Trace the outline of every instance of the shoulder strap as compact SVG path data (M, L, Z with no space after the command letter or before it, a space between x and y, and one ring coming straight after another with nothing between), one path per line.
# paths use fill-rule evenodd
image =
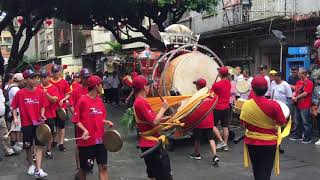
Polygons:
M19 87L15 85L13 85L9 87L7 91L8 95L10 91L13 87Z

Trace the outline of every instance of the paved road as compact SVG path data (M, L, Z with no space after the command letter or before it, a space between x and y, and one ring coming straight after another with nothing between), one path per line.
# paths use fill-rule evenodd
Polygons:
M170 156L173 168L174 179L179 180L194 180L198 179L205 180L219 179L230 180L252 180L253 178L251 170L247 170L243 168L242 161L243 145L231 145L232 150L229 152L220 152L219 154L221 161L218 168L210 166L211 158L208 144L203 144L201 150L203 159L200 161L191 160L187 156L192 150L192 144L188 141L182 141L177 143L174 152L170 152ZM281 155L281 173L279 177L273 177L274 180L292 180L299 179L310 180L319 179L320 175L320 148L312 144L306 145L290 142L286 140L282 146L286 151L285 155ZM143 160L138 157L139 150L135 146L135 140L134 133L125 134L125 141L123 149L117 153L109 153L109 159L108 163L110 178L112 180L146 180L145 167ZM73 173L75 165L73 152L74 142L69 142L66 146L68 151L64 152L54 151L54 160L44 160L43 168L50 174L47 179L54 180L69 180L73 179ZM26 175L26 167L25 154L20 154L18 157L6 158L0 164L0 180L31 180L35 178ZM108 118L118 122L123 112L123 108L118 108L110 106L108 109ZM98 179L97 174L97 168L95 168L93 175L88 176L88 180ZM68 130L68 135L72 136L72 129L70 125Z

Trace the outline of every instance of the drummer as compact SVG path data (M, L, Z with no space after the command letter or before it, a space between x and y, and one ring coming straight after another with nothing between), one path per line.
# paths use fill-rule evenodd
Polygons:
M42 146L45 146L36 138L36 129L38 125L42 124L45 119L46 121L45 112L45 108L49 105L44 92L36 87L37 84L36 79L36 74L32 70L28 69L23 72L23 76L26 81L26 87L17 92L11 104L12 112L15 124L19 125L18 117L17 112L18 107L21 119L21 129L23 136L23 147L26 151L28 164L29 166L27 173L31 176L33 175L37 178L43 178L49 175L41 169L42 159ZM33 164L33 152L35 152L36 165ZM35 143L34 150L33 147L33 143Z
M224 67L222 67L218 69L221 80L220 81L213 84L211 90L218 96L218 100L214 110L214 126L213 130L215 135L218 139L219 141L217 146L217 150L222 148L226 151L230 150L229 149L227 143L228 143L229 131L228 127L229 125L229 121L228 116L229 118L230 105L229 105L231 94L231 84L229 78L228 80L229 73L228 68L223 66ZM217 130L217 126L219 123L220 121L223 128L223 140L222 138L218 129Z
M200 149L200 145L201 137L204 133L207 138L208 138L213 155L212 164L213 165L218 165L219 159L217 155L216 154L216 145L214 139L213 127L214 125L214 117L212 112L209 112L208 114L201 122L193 131L194 141L194 145L195 149L194 153L189 155L190 158L198 160L201 160ZM199 90L205 87L206 87L206 80L202 78L201 78L197 80L192 83L196 85L197 90Z
M265 95L266 98L270 99L271 94L270 93L270 86L271 82L269 76L267 76L267 72L268 66L266 65L260 65L258 68L258 75L256 76L261 76L265 78L267 82L268 85L268 89ZM254 93L253 94L254 96Z
M114 125L111 121L106 120L106 110L103 101L99 95L102 91L102 79L98 76L94 75L89 77L87 82L88 90L88 94L81 96L79 100L76 105L75 112L72 120L77 126L76 137L82 137L82 139L76 141L79 149L80 169L79 174L80 180L85 180L87 172L92 172L95 160L97 161L99 172L99 180L108 180L107 161L107 151L103 144L104 125L111 127Z
M271 140L276 133L277 135L276 125L283 125L286 123L286 119L279 104L272 100L268 100L264 96L268 88L268 84L266 80L262 76L258 76L253 79L252 84L252 88L255 94L252 99L245 102L242 109L241 113L240 118L244 123L247 130L244 142L247 148L249 155L252 165L255 180L270 180L271 173L273 168L277 146L277 140ZM275 123L271 123L274 127L270 129L270 120ZM259 133L262 134L259 137ZM268 137L271 136L272 138Z
M153 111L148 103L145 99L150 90L150 85L153 83L149 81L143 76L139 75L133 79L133 86L135 93L135 101L133 107L136 115L136 119L137 125L141 133L152 129L156 125L165 120L163 117L165 112L169 107L168 102L164 101L160 110L157 114ZM147 169L147 173L150 180L172 180L170 160L166 150L161 147L160 149L155 151L148 155L144 158ZM147 140L146 137L141 136L139 140L138 145L143 153L144 152L153 147L157 144L157 141L151 140ZM156 138L160 136L156 133L154 136Z
M70 97L71 90L69 85L68 82L61 77L61 72L62 70L60 66L55 64L54 64L51 71L52 75L52 79L50 80L50 84L51 83L57 87L59 91L59 106L63 108L64 109L66 109L66 103L65 103ZM53 142L53 146L59 145L58 146L59 150L61 151L65 151L64 143L65 131L65 121L61 119L57 116L56 121L56 125L58 129L57 133L58 139L59 137L58 142Z
M45 112L45 117L47 118L46 123L50 128L52 135L52 136L48 143L47 147L46 158L50 159L54 159L51 151L52 147L52 143L53 141L52 137L54 137L55 131L56 111L58 106L57 101L58 103L59 95L58 88L52 84L50 82L50 73L45 69L41 69L39 75L41 84L37 87L40 89L44 91L47 99L50 105L46 107Z

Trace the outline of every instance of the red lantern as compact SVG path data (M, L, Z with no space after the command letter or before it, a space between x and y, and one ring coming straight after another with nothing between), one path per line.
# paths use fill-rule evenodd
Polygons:
M63 69L67 69L68 66L67 65L63 65Z
M45 22L46 25L48 26L52 25L53 21L52 19L46 19Z
M17 19L17 20L20 26L23 22L24 21L22 16L19 16Z

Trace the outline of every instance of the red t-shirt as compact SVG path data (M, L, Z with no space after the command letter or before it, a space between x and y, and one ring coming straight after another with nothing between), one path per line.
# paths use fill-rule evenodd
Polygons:
M284 115L280 106L276 101L267 99L263 96L253 96L252 98L264 113L268 116L274 120L275 124L280 125L284 125L287 121ZM245 136L245 141L244 139L245 144L261 146L266 145L275 145L278 143L275 141L269 141L253 139L246 137ZM266 129L257 127L245 122L245 127L249 130L255 132L257 132L267 134L272 134L277 135L277 133L276 129Z
M298 100L297 107L299 109L307 109L311 108L312 104L312 98L313 88L313 84L311 80L307 79L304 81L300 80L296 83L295 88L295 92L296 96L304 92L307 92L308 94L307 96L303 98Z
M214 117L213 112L209 112L208 114L201 122L196 128L200 129L204 129L213 128L214 126Z
M40 119L41 113L41 108L46 108L49 104L44 92L40 89L36 88L35 89L34 91L31 91L25 88L23 88L16 93L11 104L11 108L14 109L19 108L20 115L21 119L21 126L26 127L24 126L38 125L42 123Z
M77 140L77 144L79 147L83 147L92 146L98 144L103 144L102 140L104 132L104 122L102 121L106 120L106 116L107 116L105 107L103 102L101 98L97 96L95 99L92 98L86 95L83 95L79 100L76 106L74 115L72 121L76 124L80 122L81 122L84 127L88 130L90 138L86 140ZM76 137L81 137L83 133L81 129L77 127L76 130Z
M81 85L81 84L75 81L71 84L70 89L71 91L75 90L75 89Z
M77 103L81 96L86 95L88 92L88 88L86 87L84 87L81 85L79 86L75 89L72 91L71 96L69 99L69 104L74 107L75 107Z
M61 78L60 80L55 81L52 79L51 78L50 83L54 85L58 88L59 92L59 95L62 100L66 95L71 93L71 92L70 86L67 81ZM66 108L66 104L65 104L61 107Z
M226 79L222 79L221 81L214 83L211 89L218 97L218 99L217 103L215 107L215 109L220 110L224 110L229 108L229 103L231 95L231 85L230 81Z
M136 98L133 106L137 116L140 121L143 121L151 123L149 124L145 124L137 123L137 127L138 127L140 132L144 132L153 129L153 128L152 124L156 117L156 114L151 108L147 101L142 97L138 96ZM141 137L140 138L138 143L139 147L152 147L156 145L157 143L157 141L153 141L147 140ZM153 136L158 137L159 137L158 133Z
M56 118L56 111L58 107L58 100L56 103L52 103L48 100L49 105L45 108L45 117L48 118ZM51 84L49 86L45 87L44 87L41 85L38 86L38 87L40 90L47 89L47 91L50 96L57 97L59 101L59 95L58 88Z

